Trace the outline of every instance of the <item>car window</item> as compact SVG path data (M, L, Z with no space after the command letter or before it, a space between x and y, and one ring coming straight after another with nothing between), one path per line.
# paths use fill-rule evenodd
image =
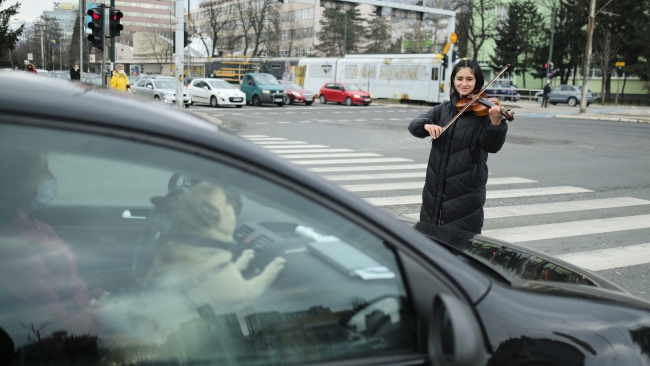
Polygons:
M325 87L328 89L334 89L336 88L335 84L329 83L331 84L327 84Z
M146 82L146 80L141 80L135 85L139 87L144 87Z
M167 80L157 80L152 83L155 85L156 89L175 89L175 84L173 81Z
M552 92L556 92L562 90L562 87L560 86L554 86L556 87L552 87L551 90Z
M278 85L279 83L277 79L272 75L266 74L257 74L252 77L254 78L256 83L262 85Z
M147 81L146 83L146 87L152 87L153 89L153 85L151 81Z
M575 91L574 87L570 86L568 86L564 85L566 86L562 86L562 91Z
M2 123L0 116L0 159L3 190L0 194L0 324L12 338L18 351L29 359L66 362L80 352L86 364L186 364L291 365L414 353L414 317L395 254L381 237L289 185L257 175L231 155L213 155L215 161L202 158L195 151L184 153L142 142ZM62 342L84 346L62 354L55 345Z
M220 89L237 89L235 86L225 81L221 80L209 80L208 83L209 84L215 88Z

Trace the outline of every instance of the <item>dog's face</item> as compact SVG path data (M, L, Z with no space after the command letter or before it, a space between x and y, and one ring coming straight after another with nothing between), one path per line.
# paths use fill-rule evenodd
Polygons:
M202 182L191 188L185 193L178 198L177 207L172 216L171 221L171 226L172 230L189 234L196 235L225 242L229 242L233 240L233 235L236 225L236 217L235 210L230 202L223 188L206 182Z

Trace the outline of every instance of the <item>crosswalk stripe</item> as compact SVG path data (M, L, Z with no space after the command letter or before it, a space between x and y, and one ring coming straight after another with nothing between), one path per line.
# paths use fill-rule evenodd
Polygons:
M385 165L365 166L343 167L333 167L313 168L309 168L310 171L315 172L321 173L334 172L363 171L402 170L427 169L427 164L404 164L402 165Z
M408 182L390 183L368 184L346 185L341 185L341 187L351 192L357 192L380 191L393 190L416 189L422 189L424 185L424 181L420 181L418 182Z
M352 164L377 163L400 162L406 162L414 160L403 158L373 158L369 159L336 159L318 160L296 161L291 161L295 164L302 165L318 165L341 164Z
M282 149L278 150L272 149L274 150L268 150L280 155L284 154L295 153L316 153L337 152L352 152L356 150L346 149L333 149L329 148L327 149L312 149L296 150L292 150Z
M264 135L240 135L241 137L246 138L261 138L268 137L270 136Z
M256 144L263 145L292 145L303 144L307 144L307 142L297 141L251 141Z
M555 257L586 269L593 271L599 271L637 265L650 263L650 243L633 245L615 248L604 249L557 255Z
M551 187L535 188L521 189L501 190L487 191L486 197L487 199L510 198L549 195L591 192L593 191L577 187L565 186L561 186L559 187ZM376 206L385 206L411 204L421 204L421 195L410 195L408 196L376 197L365 198L366 201Z
M614 198L574 201L557 202L503 207L488 207L484 209L486 219L523 216L567 212L602 209L625 207L650 204L650 201L629 197L621 197L619 198ZM403 215L410 218L418 219L420 214L416 213Z
M324 153L322 154L305 154L287 155L283 155L284 158L289 159L293 159L316 158L339 158L360 157L369 157L382 156L381 154L371 153L352 153L334 154L330 154Z
M302 149L321 148L327 148L330 146L324 145L303 145L297 144L299 145L262 145L263 148L270 149Z
M484 235L512 242L523 242L537 240L542 240L603 233L650 228L650 215L638 215L632 216L588 220L550 224L536 225L490 230L484 231Z
M334 175L322 176L326 179L333 181L365 180L393 179L406 178L423 178L426 176L426 172L421 172L395 173L371 174L364 174L342 175Z
M287 141L287 139L283 138L265 137L256 137L254 138L247 138L247 140L258 142L275 141Z

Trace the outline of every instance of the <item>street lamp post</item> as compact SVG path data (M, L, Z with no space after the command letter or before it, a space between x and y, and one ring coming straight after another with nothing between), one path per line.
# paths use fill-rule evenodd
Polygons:
M549 53L546 72L547 78L545 83L550 84L550 79L552 67L552 55L553 49L554 33L556 13L556 0L553 0L552 14L551 21L551 33L549 49Z

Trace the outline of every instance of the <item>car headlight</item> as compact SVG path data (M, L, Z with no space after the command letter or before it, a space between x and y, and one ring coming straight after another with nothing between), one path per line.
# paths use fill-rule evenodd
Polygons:
M372 94L370 94L369 97L372 98L373 98Z
M223 97L227 97L226 93L221 92L217 93L219 94L219 96Z
M292 94L296 97L300 97L303 96L299 93L297 92L291 92L291 94Z
M261 91L263 94L269 94L270 92L270 90L267 90L265 89Z
M357 94L352 95L355 97L353 98L361 98L361 96Z

